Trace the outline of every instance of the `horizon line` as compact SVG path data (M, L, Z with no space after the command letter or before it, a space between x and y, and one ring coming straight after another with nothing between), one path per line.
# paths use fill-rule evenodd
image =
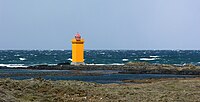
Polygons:
M176 51L185 50L185 51L190 50L200 50L200 49L84 49L85 51L92 50L123 50L121 51L125 50L129 50L138 51L143 50L147 51L148 50L153 50L151 51L156 50L154 51L159 50L157 51L161 50L160 51L164 50L162 51L167 50L174 51L172 50ZM33 51L35 50L48 51L46 50L50 51L48 50L52 51L50 50L55 51L53 50L58 51L63 51L68 50L66 51L71 50L73 49L0 49L2 51L7 51L11 50L9 51L13 50L17 50L18 51L22 50L26 51L24 50L29 51Z

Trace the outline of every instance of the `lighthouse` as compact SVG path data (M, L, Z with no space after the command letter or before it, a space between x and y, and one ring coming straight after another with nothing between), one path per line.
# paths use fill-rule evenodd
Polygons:
M85 64L84 61L84 39L82 39L80 34L78 33L75 35L75 39L74 37L71 42L72 42L72 63L70 64L75 65L84 65Z

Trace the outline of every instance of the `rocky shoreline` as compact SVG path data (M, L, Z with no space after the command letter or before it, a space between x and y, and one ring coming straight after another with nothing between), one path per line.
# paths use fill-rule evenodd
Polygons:
M44 65L32 66L25 68L9 68L12 69L16 69L39 70L62 70L59 72L52 72L32 73L16 73L11 74L1 73L0 76L5 76L9 77L16 76L49 76L47 75L54 76L96 76L106 74L104 73L111 74L169 74L186 75L190 75L195 76L190 78L156 78L128 80L126 79L122 80L123 83L117 84L103 84L87 82L79 81L56 80L58 81L47 80L40 78L33 78L25 80L15 80L7 78L0 78L0 102L80 102L84 101L88 102L120 102L118 101L126 102L131 100L136 102L140 101L144 102L177 101L185 102L192 101L200 101L200 89L199 85L200 81L199 74L200 76L200 66L189 65L181 66L158 64L140 63L136 63L130 63L123 65L102 65L104 66L96 65L85 65L81 66L63 65L56 65L52 66ZM68 69L71 73L64 72L62 71L67 71ZM110 70L113 72L104 72ZM7 68L0 68L3 69L9 69Z
M20 69L24 69L41 70L118 70L120 74L167 74L184 75L200 75L200 66L190 65L179 66L166 64L153 64L142 62L137 62L133 63L128 63L124 65L82 65L78 66L68 65L58 65L50 66L46 65L30 66L26 68L18 68Z

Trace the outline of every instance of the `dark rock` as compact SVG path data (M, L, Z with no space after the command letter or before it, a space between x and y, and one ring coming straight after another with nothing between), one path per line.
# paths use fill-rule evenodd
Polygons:
M57 65L61 66L62 65L70 65L70 62L66 62L64 63L58 63Z

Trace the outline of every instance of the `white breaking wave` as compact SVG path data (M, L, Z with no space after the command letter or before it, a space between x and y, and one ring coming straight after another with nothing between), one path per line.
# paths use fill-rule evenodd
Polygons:
M129 61L129 59L122 59L122 61Z
M85 64L88 65L102 65L100 66L107 65L125 65L120 63L107 64L96 64L92 63L94 64Z
M157 58L161 56L159 56L149 56L152 58Z
M73 59L69 58L66 60L73 61L71 60Z
M19 60L23 61L27 59L25 58L19 58Z
M110 65L123 65L125 64L118 63L115 63L111 64L107 64Z
M0 67L7 67L12 68L25 67L29 67L24 65L24 64L0 64Z
M158 59L156 58L140 58L141 61L152 61Z
M56 64L48 64L46 65L53 66L58 65Z

